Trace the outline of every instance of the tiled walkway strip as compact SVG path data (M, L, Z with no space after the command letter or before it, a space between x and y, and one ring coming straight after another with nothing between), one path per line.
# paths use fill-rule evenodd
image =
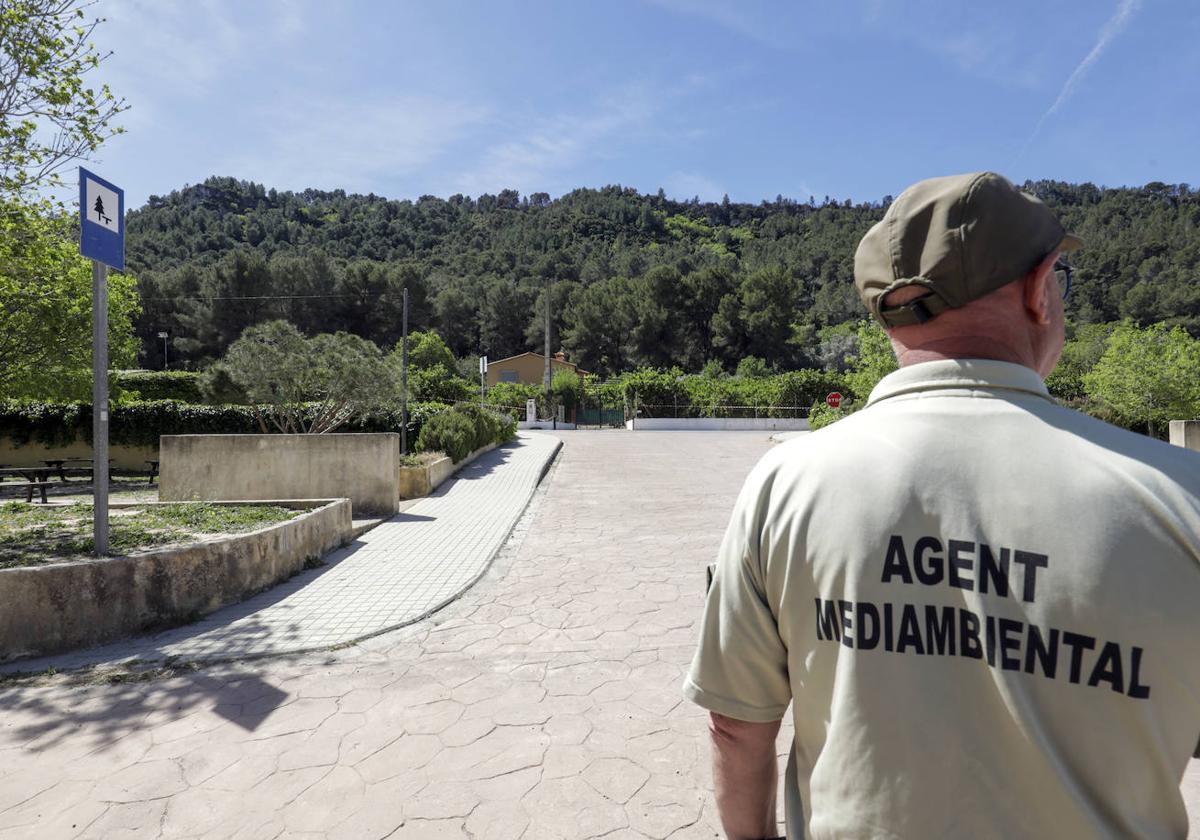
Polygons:
M327 557L327 565L304 573L251 599L214 612L197 623L157 634L63 656L14 663L5 670L63 669L135 659L151 661L174 657L189 661L254 657L319 649L364 638L415 621L457 597L479 577L516 523L562 442L557 438L539 433L522 433L516 442L486 454L462 469L454 480L390 520L367 532L350 546Z

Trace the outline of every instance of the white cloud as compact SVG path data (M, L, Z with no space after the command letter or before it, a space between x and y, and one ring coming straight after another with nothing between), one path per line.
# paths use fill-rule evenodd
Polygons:
M673 12L703 19L735 33L775 48L786 48L795 46L795 41L786 27L779 27L779 8L770 9L751 2L728 2L724 0L648 0L653 4Z
M1043 116L1042 121L1055 113L1073 93L1083 77L1099 59L1111 41L1125 29L1134 14L1140 9L1141 0L1121 0L1115 14L1106 23L1102 29L1095 45L1085 58L1079 63L1068 78L1055 101Z
M662 185L665 193L671 198L681 201L686 201L697 195L701 201L712 202L721 200L726 190L709 178L701 174L692 172L675 172L666 177Z
M484 153L479 164L464 171L454 179L458 190L470 194L497 191L504 188L515 188L523 192L550 190L557 180L587 161L611 156L614 148L634 137L652 130L653 119L659 110L659 103L640 87L632 87L604 99L590 114L562 113L529 122L498 127L498 131L513 138L502 141Z
M298 0L276 0L273 15L275 19L275 34L281 41L288 41L293 39L304 32L307 28L299 5Z
M1032 21L1020 21L1005 7L988 8L982 4L964 5L951 15L941 4L873 0L861 6L858 22L893 43L898 56L914 48L937 57L965 74L1007 87L1036 88L1039 59L1028 47L1026 32Z
M179 95L197 95L205 92L214 80L233 69L239 55L248 48L246 33L234 20L230 5L216 0L195 0L189 3L151 2L147 0L106 0L102 10L106 21L102 39L115 50L108 69L115 73L114 87L119 84L123 90L150 88Z
M489 117L489 108L464 102L411 96L403 96L366 104L347 104L340 101L307 101L302 105L293 102L277 113L264 115L263 122L271 128L255 140L253 154L234 155L217 165L217 171L296 190L307 187L342 188L351 191L379 191L381 183L393 177L416 175Z
M1093 48L1074 69L1067 79L1054 102L1040 117L1029 137L1014 160L1014 163L1022 157L1049 118L1055 114L1072 95L1086 74L1097 62L1112 41L1123 32L1136 12L1140 10L1142 0L1120 0L1116 12L1104 25Z

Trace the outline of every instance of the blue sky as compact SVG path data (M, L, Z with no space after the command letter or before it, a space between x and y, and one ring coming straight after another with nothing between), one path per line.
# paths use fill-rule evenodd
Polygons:
M282 189L337 188L398 198L520 190L558 195L577 187L618 183L683 198L759 201L777 196L875 200L925 176L992 168L1018 181L1037 177L1118 185L1159 181L1199 183L1200 141L1200 4L1192 0L1009 0L984 4L959 0L842 0L838 2L675 0L428 2L266 0L102 0L94 8L108 20L94 34L99 47L115 51L99 72L132 107L122 118L128 133L103 146L93 169L127 190L127 207L217 173Z

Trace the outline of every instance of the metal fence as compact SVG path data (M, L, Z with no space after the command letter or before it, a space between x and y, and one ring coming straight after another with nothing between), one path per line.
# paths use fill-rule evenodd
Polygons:
M689 419L706 418L738 419L783 418L805 419L809 416L810 406L738 405L651 404L635 402L637 417L650 418Z

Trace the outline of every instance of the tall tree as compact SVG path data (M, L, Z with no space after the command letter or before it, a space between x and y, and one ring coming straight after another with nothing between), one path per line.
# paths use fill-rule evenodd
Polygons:
M532 295L511 281L491 276L486 282L478 313L481 342L484 352L492 359L506 358L526 351L525 332L533 301Z
M0 396L51 399L89 399L91 383L92 340L91 273L89 262L80 255L72 234L73 219L12 202L0 201L0 325ZM136 281L128 275L114 274L109 277L109 354L112 367L132 367L138 347L131 325L139 310Z
M36 188L61 184L60 172L74 160L88 157L108 138L123 131L112 122L127 107L123 99L116 98L107 85L88 86L86 78L105 58L90 41L101 18L88 19L86 10L95 4L78 0L6 0L0 6L0 196L24 196Z
M636 312L632 284L627 278L617 277L580 288L571 298L567 311L563 343L578 365L588 371L606 377L631 368L632 354L630 334L636 322Z
M1144 425L1149 435L1162 434L1168 421L1174 419L1193 419L1200 415L1200 339L1193 338L1181 328L1157 324L1145 329L1126 323L1116 327L1108 338L1103 356L1082 379L1088 396L1110 410L1121 420L1130 424Z

